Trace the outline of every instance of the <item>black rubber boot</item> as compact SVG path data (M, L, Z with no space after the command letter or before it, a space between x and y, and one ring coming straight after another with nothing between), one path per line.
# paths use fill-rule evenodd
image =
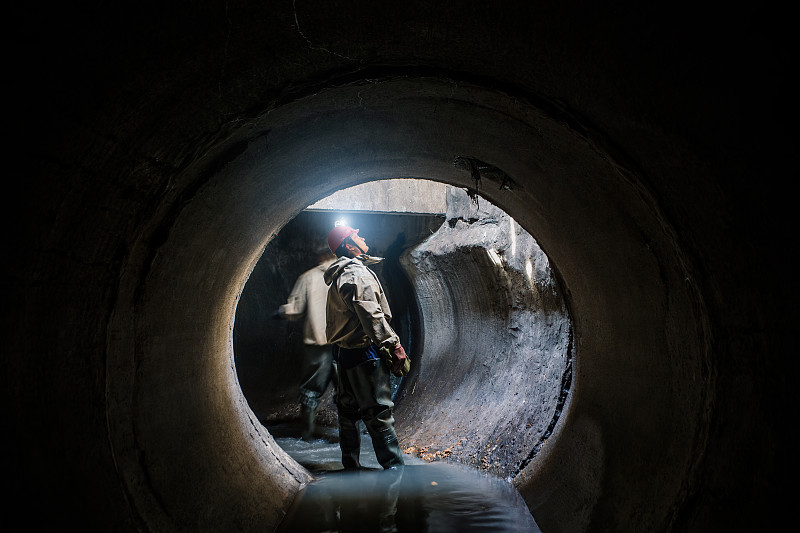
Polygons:
M344 416L340 411L339 416L339 440L342 457L342 463L345 470L357 470L361 469L360 460L361 436L357 424L358 419L354 419Z
M358 398L361 416L369 432L377 459L384 469L404 465L403 459L394 425L392 409L394 405L391 396L388 366L385 361L375 361L359 365L351 375L352 379L354 395Z
M303 425L301 438L305 441L310 441L314 439L315 423L315 417L316 415L315 410L308 406L303 404L301 407L301 421Z
M375 450L377 460L384 469L388 469L399 466L403 466L404 462L397 437L393 428L388 428L371 436L374 450Z

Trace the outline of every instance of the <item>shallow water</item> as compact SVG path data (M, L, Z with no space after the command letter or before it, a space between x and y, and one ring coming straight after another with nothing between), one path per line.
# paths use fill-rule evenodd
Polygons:
M342 469L340 448L338 442L338 432L337 428L317 427L314 440L307 442L299 438L301 429L298 425L290 424L271 425L267 428L281 447L285 451L296 461L314 474L334 471ZM380 470L382 469L374 453L370 437L361 423L361 448L360 461L363 467ZM403 454L406 464L427 464L426 462L415 456Z
M299 463L314 474L315 480L301 491L277 532L281 533L298 532L411 532L415 533L488 532L540 532L539 528L517 490L506 481L465 466L441 462L429 463L405 453L406 466L393 470L382 471L375 458L368 435L362 435L361 463L367 469L356 472L342 471L336 429L322 428L318 439L307 443L293 436L297 434L292 426L273 426L268 428L282 448Z

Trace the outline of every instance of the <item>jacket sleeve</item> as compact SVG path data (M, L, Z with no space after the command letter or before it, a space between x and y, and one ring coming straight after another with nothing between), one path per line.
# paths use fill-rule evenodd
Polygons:
M347 299L352 302L353 309L364 331L377 346L388 345L392 346L399 342L399 338L389 324L380 304L379 286L369 281L365 283L348 284L342 285L342 292L352 297Z
M287 303L279 307L279 313L290 320L298 320L305 314L307 302L307 281L305 276L300 276L297 280L287 300Z

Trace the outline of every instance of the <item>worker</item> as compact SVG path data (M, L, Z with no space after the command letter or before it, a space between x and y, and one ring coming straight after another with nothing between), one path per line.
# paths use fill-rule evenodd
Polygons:
M360 457L361 437L357 426L359 419L363 421L369 433L378 462L385 469L394 469L404 464L394 424L389 371L396 376L405 376L410 368L410 362L398 336L389 324L391 317L389 305L378 277L368 266L382 259L366 255L369 248L359 231L348 226L336 226L328 235L328 247L338 257L324 273L324 280L329 286L326 311L327 323L326 327L327 341L333 345L333 358L338 374L336 401L339 423L339 435L343 467L347 470L361 470Z
M316 416L321 397L334 380L335 372L332 360L332 348L326 338L326 322L325 311L328 288L323 278L324 273L336 257L326 248L318 251L316 266L306 271L298 277L285 304L280 306L278 313L280 317L295 321L305 318L303 329L303 367L299 395L302 429L301 438L306 441L314 440Z

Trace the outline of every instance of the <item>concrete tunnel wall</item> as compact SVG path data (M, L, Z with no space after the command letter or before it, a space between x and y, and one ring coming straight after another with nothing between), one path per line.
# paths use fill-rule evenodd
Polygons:
M574 363L573 330L563 293L539 244L507 214L480 197L470 198L467 192L449 186L446 222L424 241L404 252L401 261L413 285L424 337L419 350L412 350L416 364L398 392L396 415L400 441L405 450L427 460L458 461L513 482L547 442L568 401Z
M787 197L776 194L792 154L791 110L772 103L784 100L780 20L760 13L617 4L608 10L565 2L488 5L412 2L387 10L371 3L344 6L253 3L185 6L122 2L72 11L58 5L20 18L11 69L20 81L12 95L13 148L26 174L10 194L6 310L6 479L13 492L8 508L40 528L171 531L271 529L308 474L283 453L254 419L236 383L231 344L232 319L241 288L267 242L298 210L340 188L378 178L419 177L475 188L471 173L452 163L457 156L475 157L502 169L513 181L510 191L483 179L480 192L516 219L540 243L558 274L574 321L576 360L572 401L552 439L514 481L544 531L641 530L740 530L777 525L789 508L780 486L792 368L788 341L797 313L783 298L797 288L784 267Z
M386 80L358 99L359 86L330 89L276 109L251 123L242 151L205 182L172 222L167 239L145 266L128 263L110 328L108 394L115 407L108 419L117 465L126 478L148 477L148 486L131 486L130 495L153 527L219 524L249 517L242 527L276 524L292 493L310 478L279 449L253 416L236 384L231 338L236 300L267 241L292 215L324 194L364 177L431 176L466 187L476 186L470 173L453 164L453 154L480 154L514 177L509 189L482 186L482 192L533 232L564 280L575 319L576 375L568 422L548 443L547 461L534 461L519 476L518 487L543 527L584 528L607 512L622 513L637 526L668 520L669 503L678 497L704 435L708 398L692 375L704 375L708 348L701 303L687 279L682 256L649 200L592 145L531 107L496 92L431 80ZM539 500L546 491L577 493L584 496L556 510ZM461 336L461 343L484 338L487 361L504 360L493 336ZM582 413L581 402L602 403L623 416L606 417ZM560 458L560 439L579 444L571 454ZM459 125L448 135L441 135L442 117ZM529 150L522 154L508 149L509 136ZM542 203L537 211L523 210L516 204ZM593 177L588 184L575 166L579 165ZM475 379L477 375L454 376L455 382ZM644 485L632 493L629 486L637 479ZM478 326L469 322L458 329L466 332ZM625 504L603 505L624 496ZM204 517L210 506L223 511ZM471 351L456 345L453 354ZM564 248L578 235L580 244ZM550 179L565 186L549 188Z

